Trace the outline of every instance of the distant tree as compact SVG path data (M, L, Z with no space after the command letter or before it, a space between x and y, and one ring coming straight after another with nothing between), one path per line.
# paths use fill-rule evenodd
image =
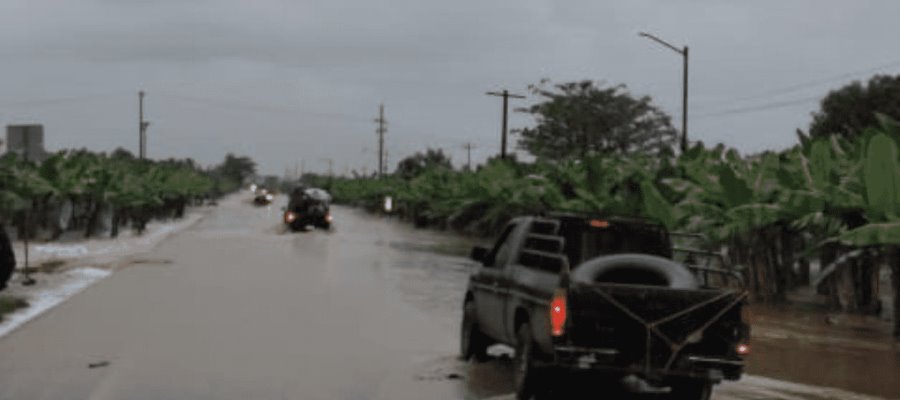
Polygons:
M508 152L504 161L500 154L496 154L487 158L484 163L484 165L489 165L498 162L506 162L512 164L519 164L518 156L516 153Z
M671 117L652 104L650 96L634 97L624 85L604 87L589 80L550 85L548 80L543 80L539 84L528 86L532 93L545 100L526 108L516 110L533 115L537 123L534 127L522 129L519 145L537 157L555 159L577 157L583 158L592 153L614 153L621 154L644 153L656 153L674 145L677 139L677 133L671 122Z
M441 168L452 169L452 164L450 158L444 154L442 149L434 149L428 148L425 153L418 152L401 160L398 164L396 172L399 176L405 179L412 179L428 169L437 168Z
M242 156L236 156L230 153L226 155L226 156L222 164L218 168L222 176L242 184L246 178L253 176L256 172L256 163L248 157Z
M133 160L135 157L131 152L123 148L119 147L114 150L110 155L110 158L121 160Z
M836 134L846 138L851 138L859 134L866 128L879 125L875 113L880 113L900 121L900 76L876 75L865 84L857 81L831 92L821 101L819 111L813 113L813 120L809 129L810 136L814 138Z
M491 167L495 164L503 163L517 170L531 166L534 164L529 164L519 160L517 153L508 152L505 159L501 158L500 153L489 157L483 162L475 167L475 172L480 171L485 168Z

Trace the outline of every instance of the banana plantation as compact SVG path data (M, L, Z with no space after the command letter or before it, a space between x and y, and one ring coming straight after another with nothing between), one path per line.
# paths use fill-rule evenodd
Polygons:
M757 302L782 302L792 289L813 284L835 309L875 315L883 306L879 301L879 269L888 263L893 270L895 293L900 282L900 162L897 152L900 130L894 122L883 118L879 127L867 130L853 140L835 137L811 139L798 132L800 143L789 150L744 156L721 145L709 149L700 144L677 156L621 156L596 154L573 160L524 163L493 161L473 172L431 167L414 177L335 179L320 183L331 188L336 201L378 210L385 196L392 196L396 213L421 226L434 226L481 234L494 232L510 218L520 214L557 210L638 216L655 219L675 231L702 234L701 247L724 254L729 265L741 273Z
M0 219L17 232L17 236L53 240L68 232L77 232L87 237L103 234L116 237L122 228L130 228L141 234L150 219L178 218L182 216L186 207L198 201L236 188L237 182L227 183L194 165L192 160L149 161L136 159L129 153L119 150L109 155L81 150L57 152L39 164L25 161L10 153L0 158Z

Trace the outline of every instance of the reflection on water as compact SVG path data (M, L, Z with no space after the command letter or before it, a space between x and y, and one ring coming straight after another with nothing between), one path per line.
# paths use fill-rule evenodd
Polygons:
M821 311L798 307L794 308L753 306L753 353L749 361L748 373L817 385L842 388L857 392L892 398L900 397L900 348L892 344L890 325L876 318L850 315L833 316Z

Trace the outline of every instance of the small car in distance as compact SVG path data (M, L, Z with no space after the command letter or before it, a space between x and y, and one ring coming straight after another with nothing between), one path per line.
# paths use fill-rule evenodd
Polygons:
M271 204L274 199L274 194L265 189L261 189L257 191L253 200L253 203L258 206L265 206Z

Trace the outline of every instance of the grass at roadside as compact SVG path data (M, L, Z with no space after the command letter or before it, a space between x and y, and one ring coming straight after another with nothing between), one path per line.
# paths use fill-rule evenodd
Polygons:
M26 272L33 273L42 273L49 274L57 272L65 265L65 261L59 260L50 260L44 262L37 266L29 267ZM23 267L22 272L26 271Z
M28 302L24 299L19 297L4 295L0 295L0 321L2 321L5 315L13 312L17 310L28 306Z

